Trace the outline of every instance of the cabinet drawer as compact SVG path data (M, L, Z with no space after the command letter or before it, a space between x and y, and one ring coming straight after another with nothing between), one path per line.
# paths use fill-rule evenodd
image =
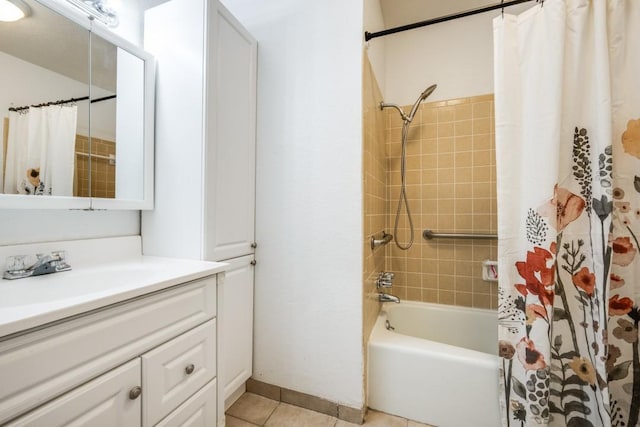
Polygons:
M142 355L143 386L143 426L153 426L216 376L216 323L214 319Z
M139 425L141 401L139 397L132 400L129 395L131 389L140 385L140 359L135 359L46 404L22 417L8 424L7 427L27 426L32 427L59 427L71 425L75 426L98 427L132 427Z
M214 317L216 313L216 277L207 278L85 315L81 317L8 340L0 343L0 374L2 381L0 388L0 424L50 400L133 358Z
M216 380L214 379L207 384L203 388L181 405L164 419L155 427L178 427L215 426L217 413L216 402Z

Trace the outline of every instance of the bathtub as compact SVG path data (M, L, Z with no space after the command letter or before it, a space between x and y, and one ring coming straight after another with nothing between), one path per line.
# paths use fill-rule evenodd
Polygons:
M440 427L500 427L500 419L498 385L499 377L497 350L497 311L415 302L403 302L399 304L385 303L371 334L368 346L368 406L373 409ZM395 330L386 329L387 320Z

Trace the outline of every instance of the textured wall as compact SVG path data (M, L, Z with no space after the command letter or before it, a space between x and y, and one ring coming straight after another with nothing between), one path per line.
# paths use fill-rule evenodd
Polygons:
M253 0L226 0L226 4L258 41L258 85L256 238L258 243L256 273L254 379L320 397L358 409L364 404L362 332L362 209L362 3L337 0L314 2L283 0L260 2Z

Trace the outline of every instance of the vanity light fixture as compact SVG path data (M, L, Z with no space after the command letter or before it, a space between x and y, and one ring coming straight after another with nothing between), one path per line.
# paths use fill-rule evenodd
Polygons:
M13 22L28 16L31 14L31 9L26 3L21 0L0 0L0 21L7 22Z
M92 17L110 27L116 27L119 23L119 19L116 10L110 6L108 1L104 0L68 0L66 1L78 8L85 13L88 13Z

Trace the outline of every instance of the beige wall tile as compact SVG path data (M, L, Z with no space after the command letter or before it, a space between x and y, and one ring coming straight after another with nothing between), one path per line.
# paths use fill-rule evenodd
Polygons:
M438 115L437 108L430 108L425 105L427 104L423 104L422 113L422 122L426 124L432 124L437 123L437 119Z
M453 106L445 106L447 107L442 107L437 109L437 111L438 123L447 122L451 122L455 121L455 107Z
M454 99L451 99L446 101L446 105L451 106L449 105L454 105L465 104L470 102L471 98L458 98Z
M439 290L439 299L438 303L443 304L450 305L454 305L455 303L455 293L452 291L443 290Z
M408 287L407 290L406 298L409 300L416 301L422 301L422 289L420 288Z
M455 295L455 304L460 306L471 307L472 307L473 301L473 294L464 292L456 292Z
M455 138L455 151L460 152L473 150L474 146L473 143L474 139L473 136L460 136Z
M439 301L438 294L438 290L430 289L423 289L422 296L422 302L438 303Z
M495 198L495 141L493 123L493 94L424 104L411 125L410 138L407 148L409 155L407 159L407 190L415 225L415 243L410 251L401 251L393 247L387 249L386 267L397 273L393 293L403 298L457 305L493 308L497 305L497 291L481 280L481 262L485 259L495 259L497 251L495 242L478 242L467 239L424 241L421 237L421 230L481 232L495 231L497 221ZM390 158L379 163L388 169L377 181L365 182L365 190L374 193L379 200L386 198L386 203L379 203L386 211L386 228L393 226L400 181L400 142L401 122L397 113L390 111L381 117L388 119L381 133L386 139L385 147ZM409 233L407 220L403 218L400 222L399 239L407 241ZM367 226L372 230L384 222L379 220L374 224L371 220ZM377 163L375 154L363 164ZM379 188L386 178L386 191L380 192ZM373 215L372 211L365 209L366 215ZM375 265L372 260L367 266Z
M455 116L454 118L456 121L472 119L473 117L472 111L473 112L471 104L459 104L454 107Z
M491 118L485 117L487 118L473 118L473 135L482 134L490 134L492 126Z
M473 296L472 302L472 306L476 308L489 309L491 308L491 296L487 294L478 294L474 293Z
M456 121L455 123L454 132L456 137L462 136L471 135L473 134L472 129L473 131L473 121L471 120L464 120L460 121Z
M472 104L472 110L473 118L482 118L491 116L492 107L493 103L489 101L482 102L476 102Z
M444 123L438 123L437 130L438 134L437 135L438 138L453 137L454 135L454 126L455 126L454 122L446 122Z

